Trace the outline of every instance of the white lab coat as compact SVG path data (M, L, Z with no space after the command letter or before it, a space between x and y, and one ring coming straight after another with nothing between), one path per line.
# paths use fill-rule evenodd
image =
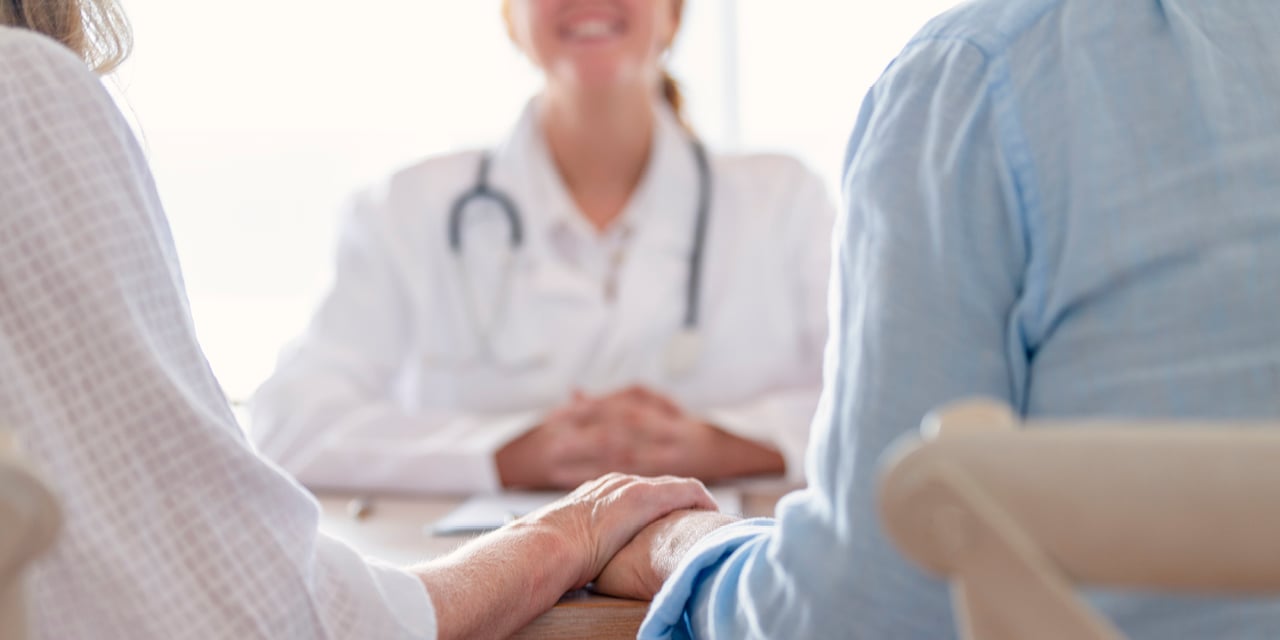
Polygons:
M525 246L516 253L504 313L497 313L503 260L510 255L507 224L496 206L481 204L468 209L463 240L475 309L483 325L493 324L492 358L488 358L467 308L462 272L448 243L447 222L453 200L475 184L480 152L464 152L425 160L353 199L341 237L333 286L305 333L281 356L276 373L256 393L252 409L252 433L262 452L312 487L462 493L498 489L494 453L579 389L597 394L640 383L672 396L683 408L730 432L780 449L791 477L801 479L809 425L820 392L833 206L819 178L791 158L774 155L711 156L712 191L700 310L701 353L692 369L675 377L663 367L665 349L682 324L698 192L698 172L687 137L669 110L661 108L647 172L620 218L632 231L616 273L616 295L609 299L598 268L566 251L566 239L589 256L594 245L616 241L592 233L557 174L536 122L534 100L504 144L495 150L490 182L518 205L524 224Z

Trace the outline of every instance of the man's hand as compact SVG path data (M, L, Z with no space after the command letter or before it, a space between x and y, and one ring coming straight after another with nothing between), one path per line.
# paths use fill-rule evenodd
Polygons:
M611 560L594 583L594 589L600 593L632 599L651 600L691 548L704 537L716 529L736 521L736 517L713 511L684 510L674 512L646 527Z

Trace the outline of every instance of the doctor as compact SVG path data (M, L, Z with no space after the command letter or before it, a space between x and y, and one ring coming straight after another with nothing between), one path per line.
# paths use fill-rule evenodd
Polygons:
M800 479L808 428L820 390L832 205L819 179L794 159L773 155L709 155L681 118L679 91L661 65L681 22L682 0L513 0L502 5L510 37L546 77L544 85L501 146L427 159L352 199L340 243L334 283L305 333L282 355L277 370L254 397L252 432L262 452L312 487L473 493L507 487L571 487L607 471L691 475L707 480L780 471Z

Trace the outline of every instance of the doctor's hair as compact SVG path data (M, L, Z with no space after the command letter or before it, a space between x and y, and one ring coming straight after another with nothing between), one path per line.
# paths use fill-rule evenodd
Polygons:
M692 130L684 112L684 96L678 82L667 68L663 68L661 72L661 90L664 98L674 113L678 122L687 130ZM674 12L678 19L677 30L682 22L685 4L684 0L673 0Z
M683 93L677 81L665 67L661 72L661 91L663 97L676 116L679 123L687 129L692 129L683 112L684 102ZM508 33L511 34L511 0L502 0L501 10L503 18L508 28ZM674 11L677 17L683 16L685 4L684 0L673 0Z
M687 129L691 127L687 120L683 111L684 100L682 91L677 81L665 68L662 72L661 85L663 96L676 116L677 120Z
M117 68L128 56L132 48L132 35L128 20L116 0L0 0L0 25L22 28L37 32L59 41L81 58L97 73L105 74Z

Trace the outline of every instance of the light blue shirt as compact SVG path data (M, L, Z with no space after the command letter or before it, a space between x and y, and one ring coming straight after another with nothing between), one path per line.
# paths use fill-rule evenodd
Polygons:
M1275 0L978 0L931 22L903 51L866 98L850 143L845 172L844 210L839 224L825 390L808 456L810 488L780 502L778 520L749 521L720 530L695 548L659 595L641 632L643 638L894 638L932 640L955 637L946 586L910 566L883 536L873 504L878 457L896 437L916 429L928 410L976 394L1005 399L1028 416L1166 416L1231 419L1280 417L1280 3ZM1113 593L1092 593L1092 602L1134 639L1280 637L1280 601L1177 598Z

